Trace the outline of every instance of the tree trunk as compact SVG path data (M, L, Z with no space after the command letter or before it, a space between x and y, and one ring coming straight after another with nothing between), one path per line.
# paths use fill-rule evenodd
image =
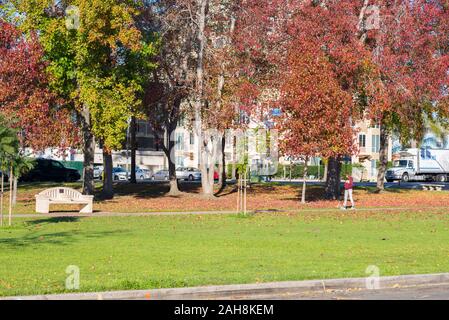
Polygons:
M93 169L94 165L95 148L95 144L94 137L91 130L90 113L88 106L84 106L81 113L81 117L83 136L83 152L84 156L83 171L83 184L82 188L85 195L93 195L95 190Z
M207 166L206 172L207 172L206 178L204 183L203 184L203 194L207 197L214 197L214 164Z
M204 49L206 44L205 33L207 9L209 1L207 0L199 0L198 3L197 19L198 21L197 25L198 29L197 36L197 52L195 99L195 128L199 141L200 164L202 189L204 195L213 197L213 171L212 174L212 185L209 178L211 173L210 170L211 164L208 163L209 153L206 147L207 145L208 138L202 130L202 113L204 98Z
M13 192L12 190L14 177L13 173L13 169L11 165L10 167L9 184L9 206L8 223L10 227L12 224L12 196Z
M380 130L380 163L378 171L377 182L377 192L380 192L384 190L385 175L386 173L388 162L388 144L389 136L388 131L385 125L381 123Z
M12 200L12 204L15 206L17 202L17 193L18 183L18 179L19 178L15 177L13 179L13 191Z
M305 204L306 202L306 184L308 172L308 158L306 158L304 167L303 178L303 183L302 192L301 203Z
M136 174L136 152L137 148L136 141L136 119L134 116L131 118L130 129L130 138L131 158L131 171L130 182L131 184L135 184L137 183Z
M340 175L341 171L341 163L339 158L332 157L328 159L328 166L326 183L325 192L326 199L339 200L340 196L340 183L341 179Z
M178 195L180 194L177 176L176 175L176 170L175 147L175 141L173 135L176 129L177 122L172 122L167 127L167 131L168 137L167 142L167 146L164 146L164 151L168 159L169 170L169 174L170 188L169 195Z
M200 155L201 159L200 166L201 172L202 192L205 197L214 198L214 174L216 161L217 149L222 139L216 134L209 131L201 134L202 138L201 143L201 151Z
M219 190L222 191L226 186L227 173L226 172L226 158L225 151L226 137L226 133L224 132L222 137L221 140L221 156L218 174L219 172L219 183L218 181L219 186Z
M321 180L326 181L327 181L328 171L328 159L323 159L324 161L324 166L323 179Z
M233 161L232 166L232 180L235 181L237 177L236 173L237 169L236 162L237 155L236 154L236 141L237 139L235 135L233 133L232 143L233 143L232 147L233 153L232 157Z
M103 189L101 195L102 199L111 199L114 197L113 182L113 176L112 174L113 168L112 153L103 149L103 165L104 169L103 174Z

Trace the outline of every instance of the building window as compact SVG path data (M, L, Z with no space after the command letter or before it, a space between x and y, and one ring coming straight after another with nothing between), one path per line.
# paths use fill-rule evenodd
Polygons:
M371 176L373 177L377 176L377 164L376 160L371 160Z
M179 156L177 157L176 158L176 166L179 167L184 167L184 157Z
M359 147L364 148L366 147L366 135L364 134L360 134L359 137Z
M138 122L137 126L136 127L136 133L145 134L146 134L146 123L144 122Z
M176 133L176 151L183 151L184 149L184 134L182 133Z
M379 153L380 151L380 135L373 135L372 138L372 153Z
M193 133L191 131L190 136L189 141L190 139L190 145L194 145L195 143L195 137Z
M143 150L155 150L156 148L155 143L155 139L152 137L137 137L136 141L138 149Z

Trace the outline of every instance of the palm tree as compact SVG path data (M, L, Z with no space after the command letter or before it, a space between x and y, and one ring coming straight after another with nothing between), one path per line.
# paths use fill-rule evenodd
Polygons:
M12 172L13 186L12 193L13 191L12 200L12 204L15 205L17 201L17 189L18 179L25 174L31 170L35 165L35 160L18 154L15 158L12 159Z
M4 124L0 123L0 160L4 161L5 159L9 159L14 156L17 155L19 147L19 143L18 139L17 134L14 130L8 127L4 126Z
M0 193L0 225L3 225L3 206L4 184L4 172L7 172L9 169L10 175L9 174L10 182L10 188L9 219L9 225L11 225L11 217L12 195L11 191L12 187L12 170L13 160L18 154L19 147L19 143L16 131L6 126L4 121L0 118L0 169L2 172L1 178Z

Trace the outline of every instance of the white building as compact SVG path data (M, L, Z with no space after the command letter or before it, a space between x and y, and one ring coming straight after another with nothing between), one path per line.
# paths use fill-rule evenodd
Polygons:
M377 169L379 158L380 136L380 126L371 126L369 121L364 121L356 124L357 135L356 139L360 151L358 155L352 156L351 161L353 165L353 174L356 180L375 181L377 177ZM168 169L168 161L163 151L150 130L149 124L145 121L137 121L136 137L138 149L136 153L136 166L154 171ZM266 129L269 125L249 119L247 125L252 135L247 142L246 148L251 171L266 174L269 167L271 171L277 168L278 161L284 162L282 156L279 160L277 145L263 145L253 136L257 129ZM199 167L199 151L198 138L193 130L181 124L174 133L175 147L175 161L177 167ZM37 154L37 156L69 161L83 161L83 155L81 150L69 150L64 157L57 149L48 149L44 152ZM237 149L238 139L231 134L227 134L225 149L226 164L230 164L240 160ZM126 142L123 150L113 152L113 165L129 168L131 164L130 151L126 149ZM103 164L102 150L97 147L95 151L95 164ZM392 142L390 138L388 153L388 161L392 160ZM320 163L316 158L312 164ZM169 138L164 135L165 141Z
M371 181L377 181L378 168L380 157L380 125L371 126L371 121L367 120L357 123L355 127L357 131L357 145L359 149L359 154L352 156L351 161L353 165L353 175L356 180ZM388 144L388 161L392 161L392 140L390 137Z

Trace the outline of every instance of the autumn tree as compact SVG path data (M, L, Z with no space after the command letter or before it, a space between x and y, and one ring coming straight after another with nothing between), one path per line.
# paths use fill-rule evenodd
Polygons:
M406 145L410 140L421 141L425 130L425 118L447 119L449 110L446 102L447 98L444 92L448 82L447 18L448 14L447 1L403 1L395 2L378 0L374 1L365 0L360 12L359 36L362 43L372 54L372 61L375 67L366 81L365 92L368 117L377 123L381 124L380 147L380 164L377 181L377 187L379 191L384 189L385 174L388 160L388 140L392 133L397 133Z
M209 4L208 17L205 31L206 43L204 59L204 93L205 105L202 115L203 128L212 128L217 130L218 138L216 142L218 145L217 156L219 179L219 189L222 190L226 184L226 158L225 154L226 140L226 134L233 136L230 129L234 129L238 127L238 117L240 109L238 91L241 80L239 66L239 60L235 49L234 36L235 27L238 8L234 1L211 0ZM212 180L208 180L204 183L210 183L212 189L214 181L212 176ZM215 162L208 170L214 172Z
M341 90L352 97L351 112L342 112L347 118L343 123L351 124L342 126L349 135L352 131L351 126L360 116L361 101L356 94L360 89L360 81L365 69L371 65L369 51L362 46L357 36L358 14L358 4L352 1L308 1L294 2L283 0L265 1L241 0L242 9L237 23L238 47L242 56L246 59L247 63L243 65L251 84L259 87L259 92L275 92L280 91L281 80L289 68L290 52L294 46L300 44L304 47L319 48L319 58L323 55L332 73L334 83L338 84ZM339 197L341 159L346 153L340 154L329 152L326 192L327 197L335 199ZM324 115L323 121L330 123L334 121L333 114ZM345 105L334 104L334 108L345 110ZM318 88L308 87L311 95ZM280 105L275 97L271 105ZM303 112L306 116L308 107L304 105Z
M175 131L184 114L182 104L185 93L181 90L172 88L167 82L161 81L156 74L153 82L146 87L146 93L144 103L149 124L157 144L163 151L168 160L168 166L170 186L169 195L177 195L180 193L176 174L175 135Z
M21 32L13 25L4 21L0 20L0 112L13 128L18 129L22 149L26 147L39 151L49 147L55 147L64 150L69 147L77 145L78 137L78 131L75 126L72 115L64 106L62 100L58 99L48 88L48 78L45 70L47 65L43 60L43 50L37 39L36 35L32 34L29 38L25 38Z
M202 191L205 196L213 197L214 191L214 179L215 165L219 162L221 188L225 182L225 158L224 151L226 130L236 125L235 121L240 109L240 98L237 93L240 87L239 85L242 78L239 71L240 63L236 56L234 38L235 25L240 3L232 1L197 0L189 8L192 18L191 26L194 32L195 82L191 96L193 125L196 134L199 140L200 169L202 174Z
M191 11L194 1L158 0L145 2L142 13L138 20L138 27L143 33L156 35L158 46L158 54L153 58L158 67L151 74L151 79L145 89L145 97L143 103L143 109L155 139L163 151L168 160L170 187L170 194L175 195L179 193L179 188L176 173L175 142L175 131L183 117L187 116L185 111L189 108L188 98L192 93L192 89L194 82L193 72L195 61L194 55L195 35L191 25L192 21Z
M90 195L94 192L93 171L95 144L94 135L97 135L106 150L113 150L125 136L123 132L138 100L139 83L127 76L121 76L119 70L127 51L136 52L142 49L142 37L135 25L134 17L137 13L137 3L114 0L101 1L97 0L75 0L55 3L47 0L29 1L13 0L15 11L24 17L20 28L29 32L37 32L43 47L45 59L49 62L47 70L51 76L50 86L55 93L64 98L66 102L76 113L80 119L83 136L84 170L83 192Z
M154 29L158 34L161 40L159 67L153 78L153 82L147 89L148 102L147 113L155 135L158 136L160 132L166 130L168 134L167 145L162 146L169 160L169 167L172 192L178 192L176 178L174 152L174 143L172 135L176 128L179 120L184 114L199 139L200 168L202 172L202 179L203 193L211 196L213 192L213 168L215 162L208 161L209 154L207 147L210 136L205 137L206 127L202 125L203 115L207 105L205 95L205 49L207 44L206 27L209 11L209 0L162 0L146 2L152 9L146 12L147 17L156 16ZM162 141L160 136L157 140ZM152 92L158 93L154 96ZM182 108L183 104L187 108Z
M351 154L354 150L353 131L351 127L350 116L352 112L353 104L351 95L342 89L338 82L331 65L326 57L319 47L313 47L308 43L298 41L293 44L288 53L285 76L281 86L281 98L280 103L283 114L282 119L277 123L282 138L281 146L285 155L303 159L305 164L303 188L301 200L304 204L306 200L306 188L307 164L310 158L319 156L326 158L336 157L343 154Z
M197 0L194 6L191 7L192 17L195 17L192 22L195 39L195 81L194 90L191 99L193 102L193 110L194 126L195 132L199 140L199 164L201 172L202 188L203 194L209 197L213 197L214 166L216 162L217 156L218 143L221 139L215 130L211 130L203 120L203 112L206 108L207 104L205 97L205 60L207 41L206 29L209 16L209 0Z

